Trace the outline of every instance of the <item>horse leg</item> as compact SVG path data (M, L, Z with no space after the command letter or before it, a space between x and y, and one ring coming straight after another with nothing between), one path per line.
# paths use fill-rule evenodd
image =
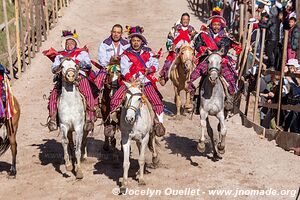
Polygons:
M177 89L174 85L175 97L175 102L177 110L177 115L178 117L181 113L180 111L181 107L181 104L180 93L179 89Z
M64 150L64 154L65 166L67 171L72 171L73 167L71 162L70 161L70 157L68 151L69 140L68 139L68 132L69 132L67 127L65 125L61 124L60 125L60 129L62 137L62 145Z
M144 138L143 139L140 147L139 158L138 162L139 164L139 180L138 178L139 182L139 185L146 185L145 181L144 180L144 174L145 158L145 150L149 141L149 135L148 135Z
M81 159L82 153L81 155L81 150L82 146L84 148L82 145L84 133L85 134L87 135L88 132L87 131L83 131L83 126L79 126L75 128L76 136L76 148L75 152L76 158L76 169L75 167L76 177L78 179L82 179L83 177L83 175L81 167Z
M222 159L222 158L218 153L216 145L214 138L213 130L210 125L209 120L207 117L207 131L209 136L211 140L212 147L213 153L213 161L217 161L218 159Z
M204 153L205 149L205 135L204 137L206 127L207 123L206 125L206 120L208 116L208 113L201 108L200 111L200 119L201 133L201 137L199 142L197 146L197 150L201 153Z
M158 167L159 161L157 148L156 150L156 137L155 135L151 138L152 148L153 148L152 151L152 163L154 167L154 168Z
M224 154L225 152L225 139L227 132L227 130L225 126L225 119L224 112L223 110L217 114L217 118L219 119L220 129L220 137L219 142L217 148L218 146L218 149L219 153Z
M124 187L128 186L128 172L130 165L129 159L130 153L130 142L131 142L129 138L122 138L123 156L124 154L123 159L123 176L122 187Z
M81 148L81 153L82 151L81 157L81 161L82 161L86 160L87 156L87 139L88 133L87 131L83 131L82 143Z
M17 173L16 168L16 162L17 148L16 135L15 133L11 133L10 135L9 133L9 141L11 146L10 149L11 147L12 159L12 163L11 168L9 174L8 173L9 178L15 178Z
M74 148L75 146L73 140L73 133L72 131L68 131L67 138L68 136L68 152L70 156L70 159L72 162L73 163L75 157L74 154Z
M186 96L185 109L189 112L191 112L192 107L191 102L191 96L189 92L187 90L186 92Z

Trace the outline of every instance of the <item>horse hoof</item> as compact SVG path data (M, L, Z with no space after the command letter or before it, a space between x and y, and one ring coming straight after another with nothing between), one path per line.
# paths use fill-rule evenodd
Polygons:
M213 157L213 161L218 161L223 158L222 157L222 156L217 153L214 153Z
M67 171L72 171L73 169L73 168L72 164L68 165L65 165Z
M8 179L15 179L16 177L16 171L10 171L7 176Z
M218 151L220 154L224 154L225 152L225 146L221 146L221 144L219 144L217 145Z
M83 174L81 169L79 170L77 170L76 175L76 179L83 179Z
M205 151L205 143L203 142L199 142L197 146L197 150L201 153L204 153Z
M156 168L157 168L160 161L158 157L153 157L152 159L152 163L155 169Z
M145 181L142 179L140 179L138 185L140 186L142 186L146 185Z
M119 192L121 194L126 194L127 188L125 186L121 186Z

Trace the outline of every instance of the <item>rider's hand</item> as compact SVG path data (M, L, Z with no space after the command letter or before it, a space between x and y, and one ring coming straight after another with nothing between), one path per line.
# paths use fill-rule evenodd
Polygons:
M150 69L146 68L148 69L145 69L145 76L149 74L150 73Z

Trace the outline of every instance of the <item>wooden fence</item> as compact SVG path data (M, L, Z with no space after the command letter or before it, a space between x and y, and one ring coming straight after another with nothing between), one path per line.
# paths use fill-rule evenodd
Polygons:
M7 69L10 73L12 79L18 78L21 76L21 72L25 72L27 68L31 63L31 59L35 57L37 51L39 53L42 42L46 40L50 30L55 26L58 21L58 18L63 15L63 9L69 6L70 0L15 0L14 4L10 1L6 0L2 0L4 20L4 23L0 24L0 31L5 31L6 39L6 45L7 52L0 55L0 62L8 61L9 66ZM8 20L7 5L13 5L14 5L14 18ZM14 45L11 44L12 38L9 31L11 26L15 26L15 32Z
M236 1L239 6L239 19L238 38L243 48L242 52L238 58L239 73L238 78L238 84L248 85L248 82L244 78L246 72L255 65L258 66L258 72L255 91L250 92L246 89L237 105L239 109L235 111L241 115L243 123L246 127L253 127L256 132L264 138L268 138L270 140L276 140L277 144L284 149L287 150L291 147L300 147L300 134L282 131L279 125L281 112L284 110L292 110L300 112L300 105L282 105L281 100L282 96L283 80L284 76L291 76L300 78L300 74L291 74L283 72L286 63L288 36L288 31L285 31L281 65L281 71L268 70L267 66L264 62L264 57L266 30L264 29L256 29L255 33L256 35L254 42L250 43L254 33L252 23L248 23L249 18L253 17L252 14L254 10L253 4L246 4L242 1ZM263 103L259 102L260 98L260 87L262 75L270 74L280 76L278 103ZM260 121L258 116L260 108L265 107L276 111L276 129L266 129L260 125ZM204 10L206 8L210 9L210 0L188 0L189 4L196 16L203 17L207 17L208 11ZM297 0L297 13L300 17L300 4ZM261 49L257 49L259 45ZM258 53L260 57L256 57ZM252 60L248 58L252 56Z

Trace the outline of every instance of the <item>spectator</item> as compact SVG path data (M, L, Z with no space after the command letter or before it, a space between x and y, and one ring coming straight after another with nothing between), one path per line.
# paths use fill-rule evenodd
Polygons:
M265 28L267 29L266 44L267 48L266 51L268 58L268 63L267 65L269 69L275 69L275 57L277 54L277 50L278 52L277 46L279 38L279 25L278 10L275 4L273 4L270 11L270 17L266 24L265 22L259 24L260 29L261 28Z
M288 77L285 77L288 82L289 86L289 92L287 96L288 98L288 104L293 105L300 105L300 78L287 76ZM300 113L295 111L290 110L285 118L285 122L283 127L285 131L295 132L296 133L300 133ZM290 59L287 64L289 72L292 74L300 74L300 66L297 59Z
M284 11L284 20L283 24L284 30L289 30L290 26L289 25L289 20L291 17L295 17L296 18L295 6L293 2L291 0L289 1L288 2Z
M297 49L298 51L299 46L298 41L299 43L299 30L297 25L297 21L295 17L291 17L289 20L290 29L289 30L288 38L287 55L287 60L294 59L295 59L297 55L296 54Z

